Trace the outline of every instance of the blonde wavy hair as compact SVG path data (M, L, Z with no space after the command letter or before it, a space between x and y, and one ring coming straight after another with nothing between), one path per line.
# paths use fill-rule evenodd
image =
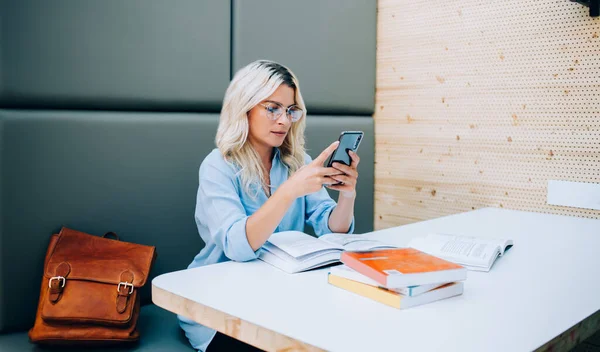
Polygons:
M226 91L215 141L218 148L225 160L240 167L239 173L244 191L253 196L257 195L260 188L256 188L256 193L252 193L252 185L260 185L267 193L270 186L264 178L265 169L258 154L248 140L249 130L248 112L261 102L271 96L280 85L284 84L295 90L295 104L304 111L304 116L299 120L293 123L283 143L279 148L281 160L287 165L290 175L304 165L305 145L304 133L306 124L306 108L300 90L297 78L288 68L275 62L264 60L258 60L242 68L235 74Z

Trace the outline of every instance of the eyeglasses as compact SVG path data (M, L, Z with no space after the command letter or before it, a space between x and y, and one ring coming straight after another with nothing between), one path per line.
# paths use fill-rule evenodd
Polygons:
M258 104L264 107L267 113L267 117L271 120L275 121L278 120L281 115L285 112L288 118L293 122L295 122L301 119L304 113L304 111L298 107L294 105L288 107L287 109L280 104L276 102L272 102L268 102Z

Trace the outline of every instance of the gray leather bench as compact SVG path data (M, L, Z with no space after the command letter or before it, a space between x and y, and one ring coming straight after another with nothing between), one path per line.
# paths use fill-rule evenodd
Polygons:
M297 73L309 111L306 135L310 155L314 157L344 130L365 130L359 153L361 158L356 215L356 233L373 230L374 126L370 115L374 109L376 1L372 0L308 0L302 3L258 0L251 6L242 1L202 0L178 0L167 3L160 0L103 1L87 0L25 0L0 2L0 351L33 351L41 349L28 341L27 330L33 325L45 252L49 237L63 226L98 235L113 230L122 240L156 246L158 256L150 277L185 268L203 245L193 220L199 164L214 147L214 139L224 92L234 71L259 57L279 61ZM191 351L179 328L174 314L152 305L149 282L142 292L143 305L139 323L141 342L129 348L107 348L111 351ZM265 25L287 29L290 33L268 31L277 38L265 38ZM258 14L266 17L253 21Z
M96 112L0 110L0 154L2 210L0 272L0 326L3 331L24 331L32 326L36 309L44 255L50 235L64 226L99 235L111 230L119 234L122 240L156 246L158 256L151 275L184 269L203 245L195 227L194 215L198 168L202 160L213 148L218 119L216 114L132 113ZM356 214L356 232L370 231L373 223L373 120L359 117L319 116L307 119L307 140L310 155L314 157L345 129L366 131L360 150L361 159ZM164 344L187 347L180 344L181 337L174 315L151 305L149 283L142 292L144 305L139 323L142 330L141 348ZM10 344L18 352L32 349L25 332L0 336L0 351Z

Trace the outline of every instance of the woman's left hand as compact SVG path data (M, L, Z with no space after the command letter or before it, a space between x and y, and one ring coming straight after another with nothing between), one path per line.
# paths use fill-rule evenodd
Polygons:
M340 184L330 185L326 187L335 190L340 191L342 196L347 197L352 197L355 195L355 191L358 175L357 167L360 161L360 159L357 154L352 151L348 151L349 154L352 160L350 166L337 162L332 163L332 167L342 172L344 174L337 175L333 175L327 176L341 183Z

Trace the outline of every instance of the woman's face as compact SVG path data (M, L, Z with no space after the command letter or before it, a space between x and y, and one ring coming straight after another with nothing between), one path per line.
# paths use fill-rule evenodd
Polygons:
M253 108L248 114L249 122L249 141L259 152L262 150L270 152L273 147L278 147L282 145L292 124L292 122L286 113L287 107L295 105L295 93L294 89L282 83L272 95ZM275 121L269 118L273 111L282 111L281 115Z

